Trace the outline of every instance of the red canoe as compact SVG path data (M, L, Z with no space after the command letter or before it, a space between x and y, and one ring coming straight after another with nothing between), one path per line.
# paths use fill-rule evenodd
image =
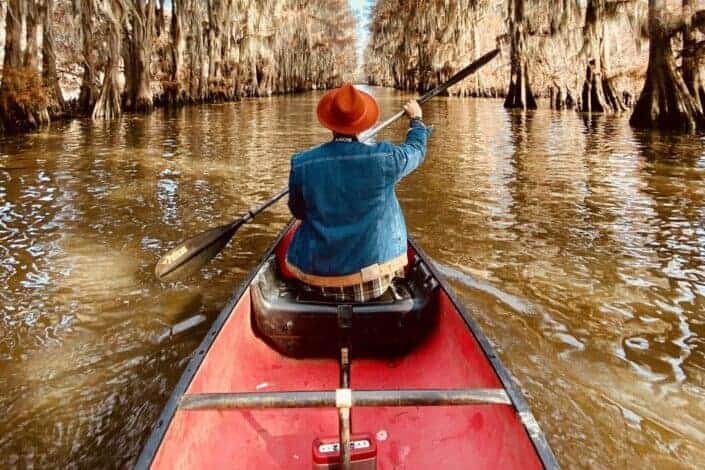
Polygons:
M410 241L410 265L405 280L397 279L388 296L373 303L345 305L329 304L312 299L279 276L271 249L228 303L193 356L138 459L137 468L177 469L323 469L328 468L379 469L508 469L559 468L554 457L525 400L474 321L421 250Z

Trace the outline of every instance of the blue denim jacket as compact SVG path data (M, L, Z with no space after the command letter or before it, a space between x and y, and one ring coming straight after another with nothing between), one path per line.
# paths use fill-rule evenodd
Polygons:
M407 234L403 215L395 193L395 185L420 165L425 157L427 140L430 130L419 120L412 120L405 144L396 145L386 142L371 144L339 139L294 155L291 161L289 207L293 215L303 221L292 242L286 258L289 262L305 273L317 275L344 275L358 272L365 267L393 259L406 252Z

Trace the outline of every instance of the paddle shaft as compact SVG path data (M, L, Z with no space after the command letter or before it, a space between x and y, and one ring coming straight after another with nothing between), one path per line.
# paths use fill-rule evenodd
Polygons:
M422 105L434 97L442 93L479 69L494 58L500 51L500 49L494 49L481 57L454 75L449 80L429 91L417 99L417 102ZM369 140L382 130L394 123L405 115L405 111L402 110L380 123L358 135L358 141L365 142ZM250 210L241 217L250 220L288 194L289 189L285 188L259 206Z
M269 199L265 202L255 208L249 210L239 219L232 224L236 224L240 222L240 220L244 219L246 223L250 221L260 213L265 210L288 194L290 189L285 188Z
M155 267L155 274L160 279L174 278L188 273L201 267L221 251L240 227L251 221L259 214L283 198L289 193L289 189L285 188L258 206L249 210L238 219L228 224L211 229L187 240L178 245L162 256ZM473 73L491 60L500 52L498 48L481 57L454 75L447 81L426 93L417 100L419 104L423 104ZM369 140L382 130L398 120L405 114L401 111L357 136L359 141L364 142Z

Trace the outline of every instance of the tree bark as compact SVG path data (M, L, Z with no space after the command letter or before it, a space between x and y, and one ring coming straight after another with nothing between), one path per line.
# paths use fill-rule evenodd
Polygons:
M113 119L118 117L121 113L120 92L119 88L120 68L122 29L125 11L120 0L102 0L102 13L107 18L108 26L108 33L106 39L108 51L108 57L104 72L104 78L99 97L95 104L92 115L93 119Z
M223 75L224 69L224 51L227 40L226 38L228 21L231 15L232 0L208 0L207 4L208 12L208 40L207 44L208 58L208 90L207 92L209 101L224 101L230 97L226 83Z
M699 102L691 94L677 69L671 45L671 38L682 26L682 21L675 22L665 14L665 0L649 0L649 61L644 86L629 122L633 127L678 129L688 131L705 128L705 117Z
M165 0L159 0L159 6L156 10L155 32L157 37L160 37L165 28ZM173 11L173 4L172 6L172 13Z
M26 33L26 42L24 58L24 66L35 70L39 70L38 36L40 24L40 13L39 5L37 0L24 0L27 6L26 9L25 21Z
M125 66L125 108L134 112L148 113L153 110L153 98L151 88L151 76L150 72L152 48L153 43L156 13L156 0L132 0L133 4L130 13L130 31L125 36L125 46L123 59Z
M536 109L537 106L530 86L528 72L528 64L526 53L527 29L525 15L525 0L508 0L509 10L508 20L509 24L511 65L510 80L508 92L504 104L504 108Z
M169 83L165 85L166 104L172 106L182 106L185 102L185 88L183 83L184 53L186 44L183 32L184 12L184 0L172 0L172 12L170 32L170 38L171 40L169 48L170 54L170 64Z
M42 70L43 80L49 94L50 110L50 114L55 115L62 115L66 110L66 105L60 85L56 68L56 57L54 45L53 19L54 13L54 0L45 0L42 30L43 32L42 55Z
M583 52L587 58L586 72L582 95L580 110L588 112L597 112L612 113L627 110L609 79L607 63L607 49L604 36L606 0L588 0L583 35L584 41Z
M5 129L13 132L31 130L46 124L50 121L47 105L46 93L39 70L38 57L37 35L41 19L39 5L33 0L8 0L6 16L6 39L2 83L0 87L0 118ZM26 29L26 52L23 59L21 52L22 24L24 19Z
M220 30L220 18L222 15L222 0L207 0L208 27L207 34L207 44L206 42L208 61L208 70L207 68L208 84L207 89L208 101L221 101L223 98L219 92L219 64Z
M473 31L473 60L477 60L481 56L482 52L480 50L480 33L479 35L481 17L480 16L480 10L477 5L474 10L474 24L472 25ZM485 92L483 88L482 78L482 70L478 70L474 75L474 96L485 96Z
M189 85L188 98L190 102L202 102L206 99L208 70L206 65L208 58L204 43L203 18L206 16L204 10L204 5L202 0L189 0L184 3L188 6L185 17L188 21L187 25L189 34L186 48L188 60L188 87Z
M568 109L572 109L575 105L575 103L568 88L557 83L555 83L549 88L550 96L550 103L551 109L559 110Z
M89 114L93 110L99 94L96 75L94 55L94 43L92 39L93 31L93 17L95 13L94 0L77 0L74 7L76 15L79 15L80 23L80 34L82 57L81 65L83 68L83 74L80 87L78 102L80 113Z
M698 41L696 28L692 24L692 16L695 6L693 0L683 0L682 4L683 8L683 13L686 20L683 29L682 75L686 85L692 96L699 102L701 109L705 110L705 50Z
M26 18L26 45L24 61L24 75L26 88L32 95L31 99L23 104L26 124L29 128L36 128L50 123L50 117L48 109L48 92L42 80L39 59L39 31L42 21L42 14L47 13L40 6L39 0L24 0L28 3Z
M20 130L23 111L17 105L14 98L16 82L20 79L16 76L22 66L21 47L22 21L24 15L23 0L8 0L5 22L5 47L4 54L2 84L0 84L0 115L4 128L13 131ZM19 116L15 116L17 112Z
M6 30L5 35L5 52L3 66L3 70L17 69L22 66L21 47L22 20L24 13L24 4L23 0L8 0L6 15L5 26Z

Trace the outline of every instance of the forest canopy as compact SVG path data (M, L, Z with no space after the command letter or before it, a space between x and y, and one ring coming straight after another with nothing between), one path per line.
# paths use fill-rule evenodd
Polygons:
M0 0L5 35L2 84L0 88L0 117L6 130L24 130L34 128L66 113L91 115L97 118L114 118L124 110L148 112L156 105L177 105L238 99L245 96L266 96L272 94L332 87L352 78L355 67L355 25L347 0Z
M4 32L0 108L0 123L6 131L31 130L59 117L81 115L110 119L126 111L149 112L156 106L177 106L334 87L356 78L356 21L346 0L0 0L0 31ZM506 108L533 109L539 98L546 98L551 108L610 113L633 109L630 122L635 126L688 130L705 129L705 14L701 0L382 0L370 1L370 41L364 55L364 82L422 92L444 81L458 69L501 43L504 49L501 58L450 90L450 94L503 97Z
M443 81L459 68L493 48L498 40L506 44L502 60L490 64L472 78L452 88L450 94L505 97L505 107L529 109L536 108L536 97L546 97L554 109L574 108L580 111L609 113L623 111L634 104L631 124L640 127L657 127L690 130L704 128L705 89L703 83L705 40L703 33L703 1L688 0L379 0L373 8L370 43L366 52L365 74L370 83L410 90L425 90Z

